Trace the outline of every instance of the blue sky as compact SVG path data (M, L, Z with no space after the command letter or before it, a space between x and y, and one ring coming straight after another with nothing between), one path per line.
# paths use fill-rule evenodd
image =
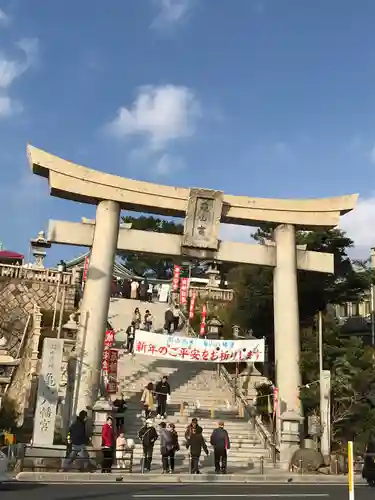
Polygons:
M87 0L58 2L41 0L0 0L0 240L7 249L27 252L28 242L51 218L77 221L94 215L93 208L49 197L47 182L30 174L25 154L27 142L77 163L127 177L183 186L217 188L229 193L261 197L323 197L359 192L361 196L358 208L343 220L342 225L355 240L359 253L365 256L375 240L371 233L375 223L375 33L374 28L375 4L373 0L188 0ZM226 238L248 241L248 229L231 227L225 231ZM57 247L50 252L52 261L78 254L81 250Z

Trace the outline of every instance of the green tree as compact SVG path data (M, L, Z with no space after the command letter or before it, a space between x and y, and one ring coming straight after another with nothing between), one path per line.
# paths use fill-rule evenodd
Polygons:
M338 228L325 231L313 232L297 232L296 239L298 245L306 245L308 250L327 252L334 254L335 273L330 275L315 272L299 271L298 276L299 308L301 327L307 327L313 325L315 316L319 310L325 310L328 304L336 304L358 299L369 290L370 283L367 274L356 272L353 268L347 255L347 250L353 246L353 242ZM262 268L254 266L239 266L230 272L229 278L236 293L236 299L230 307L232 320L247 330L251 328L256 336L273 337L273 300L272 269ZM254 238L261 243L272 238L272 228L268 226L260 229L255 233Z
M170 279L173 271L173 264L182 264L182 259L173 259L168 256L164 256L123 251L118 254L124 260L124 264L135 273L140 276L150 275L160 279ZM122 218L123 222L132 224L132 229L153 232L182 235L184 228L183 224L151 216L142 216L138 217L126 216ZM197 261L190 262L192 275L199 275L204 273L205 267Z
M374 352L372 348L365 346L359 337L344 337L340 335L340 330L333 317L328 314L324 319L323 354L323 368L331 371L331 392L332 396L331 409L332 437L334 447L339 450L345 448L345 443L354 436L357 446L362 450L368 438L369 432L375 427L375 411L372 399L375 394ZM306 328L301 330L301 367L303 387L300 392L301 399L306 416L313 414L319 414L319 382L319 367L317 333L315 328Z
M303 383L310 384L319 379L318 348L317 344L316 317L318 311L327 311L327 305L359 300L368 291L374 275L366 262L358 272L358 263L353 267L347 255L347 250L353 246L353 242L341 231L335 228L327 231L307 232L296 232L297 245L306 245L308 250L329 252L334 254L335 273L331 275L310 272L298 271L299 308L301 331L301 368ZM364 346L359 338L343 338L335 321L326 314L324 341L324 368L332 371L332 409L333 437L338 448L354 431L360 434L359 441L365 441L369 430L375 423L371 396L375 388L375 380L373 376L373 349ZM230 272L231 283L236 293L235 299L226 312L230 322L239 324L244 330L252 329L257 337L266 336L268 345L271 364L273 367L273 343L274 345L272 270L251 266L240 266ZM306 416L319 410L319 384L314 383L300 393ZM268 226L259 229L255 234L255 239L261 243L272 239L272 227Z

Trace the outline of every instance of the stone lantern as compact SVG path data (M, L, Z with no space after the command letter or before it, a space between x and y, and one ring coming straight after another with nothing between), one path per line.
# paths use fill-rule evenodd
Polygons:
M49 243L45 237L44 231L39 231L37 238L30 240L30 243L33 255L35 259L34 267L42 269L44 268L44 260L46 256L46 249L49 249L51 247L51 243Z
M211 262L213 263L210 263L208 268L206 272L207 277L208 275L208 280L207 287L210 288L219 288L220 276L220 272L217 267L217 263Z
M233 338L236 339L240 338L240 326L236 325L233 325L232 328Z
M207 321L207 338L212 339L220 339L223 326L224 326L222 322L216 317L215 317Z

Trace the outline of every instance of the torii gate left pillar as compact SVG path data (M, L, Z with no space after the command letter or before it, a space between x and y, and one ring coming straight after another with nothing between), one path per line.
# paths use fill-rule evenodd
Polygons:
M82 410L91 409L97 400L101 381L101 369L104 345L104 334L107 325L113 267L117 245L120 216L120 204L113 201L102 201L97 204L95 227L87 275L82 303L80 309L80 323L77 335L76 353L77 357L77 369L74 399L73 415Z

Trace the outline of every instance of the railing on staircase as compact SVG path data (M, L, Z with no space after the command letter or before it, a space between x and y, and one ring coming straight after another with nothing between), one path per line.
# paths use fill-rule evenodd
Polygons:
M266 427L263 424L259 415L257 415L254 406L251 405L237 386L236 379L231 376L224 365L218 365L218 372L220 377L228 386L232 392L236 403L238 407L242 406L243 410L248 416L251 422L253 429L257 431L263 439L264 447L269 450L273 463L275 464L279 458L279 451L273 437Z
M259 415L257 415L254 406L250 404L236 384L236 379L231 376L224 364L218 364L218 373L220 377L227 385L233 394L234 400L238 407L238 408L242 407L244 411L248 416L252 426L260 435L263 439L264 447L269 450L274 465L279 459L279 451L275 440L269 431L263 424ZM181 318L184 323L188 337L189 336L199 337L193 328L192 328L183 312L180 311ZM171 298L171 305L174 303L173 298Z

